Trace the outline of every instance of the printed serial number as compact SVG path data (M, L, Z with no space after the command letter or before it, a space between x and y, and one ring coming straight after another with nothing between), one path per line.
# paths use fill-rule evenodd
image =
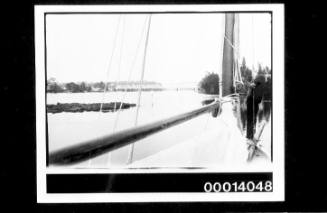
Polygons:
M232 182L234 183L226 182L221 183L219 182L210 183L212 182L206 182L204 185L204 191L207 192L257 192L268 192L272 191L272 181L260 181L256 183L253 181L249 181L247 182L244 181L240 182Z

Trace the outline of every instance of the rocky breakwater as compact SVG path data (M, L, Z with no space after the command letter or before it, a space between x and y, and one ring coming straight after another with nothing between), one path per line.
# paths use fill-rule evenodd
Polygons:
M92 103L88 104L74 103L60 103L47 105L47 112L50 113L72 112L81 112L100 111L100 107L102 112L112 112L116 111L120 109L127 109L131 107L135 107L137 105L136 104L117 102L111 102L109 103L103 103L101 109L101 103Z

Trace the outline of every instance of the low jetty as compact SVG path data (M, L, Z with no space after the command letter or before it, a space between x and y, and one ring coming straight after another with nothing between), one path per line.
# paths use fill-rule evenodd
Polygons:
M97 111L99 112L101 107L101 103L92 103L88 104L74 103L56 103L58 104L53 104L47 105L47 112L50 113L72 112L84 112ZM104 103L103 102L101 111L104 112L112 112L116 111L120 109L127 109L131 107L135 107L137 105L135 104L126 103L118 102L111 102L109 103Z

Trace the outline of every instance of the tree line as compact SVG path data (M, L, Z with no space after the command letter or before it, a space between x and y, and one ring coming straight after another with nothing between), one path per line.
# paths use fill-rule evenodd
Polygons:
M83 92L88 92L92 91L92 85L88 84L84 83L86 82L77 83L73 82L65 83L58 83L55 78L49 78L51 79L47 80L47 92L50 93L55 93L70 92L74 93Z
M46 92L51 93L62 93L66 92L71 93L94 92L107 91L137 91L140 84L140 82L134 81L126 82L128 81L112 82L94 82L90 83L84 82L78 82L61 83L57 82L55 78L51 78L47 80ZM142 90L162 90L162 88L161 84L156 82L150 81L145 81L141 84L146 88L142 88Z
M236 88L236 92L239 93L243 93L247 94L249 90L250 85L254 84L254 82L259 82L264 85L264 89L266 94L271 97L271 70L270 68L266 66L264 67L260 64L258 64L257 71L257 73L254 73L253 68L252 69L247 66L245 58L243 58L242 63L240 67L241 79L242 77L243 84L237 84ZM213 72L208 72L201 80L198 85L198 89L201 93L208 94L219 94L219 85L220 79L218 74Z

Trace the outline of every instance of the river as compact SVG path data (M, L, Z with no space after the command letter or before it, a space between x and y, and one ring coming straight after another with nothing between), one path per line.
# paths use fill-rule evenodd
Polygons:
M191 110L200 107L206 95L201 94L194 91L152 91L142 92L138 117L136 122L137 107L114 112L93 112L71 113L64 112L53 114L48 112L48 143L50 152L71 145L90 139L115 132L138 125L140 125L165 118ZM163 131L140 141L136 144L133 159L138 160L147 157L176 144L196 136L201 133L203 128L212 117L208 113L193 120ZM47 104L66 103L89 103L114 102L137 103L138 97L138 92L113 92L101 93L94 92L92 93L53 93L47 94ZM125 164L128 154L129 147L125 147L111 153L111 155L103 155L82 165L97 166Z

